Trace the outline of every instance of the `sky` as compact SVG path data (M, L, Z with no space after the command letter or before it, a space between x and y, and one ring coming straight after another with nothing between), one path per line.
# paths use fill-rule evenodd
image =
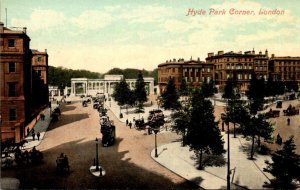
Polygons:
M294 0L285 1L279 0L165 0L79 0L1 0L1 20L5 25L7 17L7 28L18 27L27 27L27 33L31 39L30 48L42 51L46 49L49 55L49 66L60 66L71 69L83 69L96 72L104 73L115 67L123 69L130 68L153 70L157 65L173 58L196 59L205 60L207 53L212 52L216 53L221 50L239 52L249 51L253 49L257 52L268 50L269 54L274 54L278 56L300 56L300 0ZM260 10L276 10L284 12L280 15L259 15ZM251 15L237 15L238 11L253 11ZM194 11L199 13L193 16ZM8 11L6 16L5 7Z

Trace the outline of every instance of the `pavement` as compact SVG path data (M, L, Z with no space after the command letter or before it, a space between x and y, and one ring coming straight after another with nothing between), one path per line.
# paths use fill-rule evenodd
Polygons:
M206 189L226 189L227 185L227 164L220 167L207 167L203 170L199 170L198 171L194 152L190 150L188 146L182 147L181 142L174 142L157 147L158 157L155 157L155 148L151 152L151 157L162 166L172 171L182 177L196 184L200 187ZM270 156L258 155L256 152L254 160L249 160L249 154L251 141L241 136L237 135L237 139L230 135L230 147L231 189L262 189L266 181L268 184L273 177L268 173L263 172L263 168L266 167L265 160L271 161ZM120 110L124 117L122 118L119 117L120 109L116 102L112 101L111 102L107 101L106 105L117 117L121 121L125 123L127 118L130 122L135 118L140 118L142 117L147 118L149 111L155 109L162 109L167 117L170 116L171 112L158 107L155 101L152 105L145 106L145 112L140 114L134 113L134 108L129 109L129 114L127 115L125 109ZM227 151L227 134L222 132L225 150ZM216 101L212 101L212 103L218 106L225 106L224 102ZM171 132L170 129L161 128L160 132ZM223 155L226 163L227 163L227 152ZM157 138L159 142L159 133Z
M47 130L51 122L51 113L49 112L59 106L58 104L54 104L52 103L51 105L51 110L50 109L50 108L46 108L43 112L44 112L45 118L44 120L39 119L34 125L33 130L34 128L35 136L35 140L33 140L32 133L32 129L30 132L25 138L25 141L26 139L27 143L25 143L23 148L26 149L31 149L35 146L38 146L41 142L42 141ZM36 135L39 131L40 135L39 141L37 138L37 135Z
M165 144L157 148L158 157L155 157L155 148L151 152L151 157L161 165L182 177L196 184L205 189L225 189L227 185L226 177L227 175L227 164L220 167L206 167L205 170L198 170L197 167L195 157L193 151L190 151L189 146L183 147L181 146L181 142L172 142L174 143ZM230 176L232 182L231 189L242 189L246 188L251 189L262 189L264 183L268 181L273 177L269 174L262 171L265 166L265 160L270 160L269 156L256 155L255 160L248 160L248 152L250 141L240 136L236 138L230 137L230 158L232 175ZM143 117L147 119L149 111L157 108L161 109L154 101L145 107L145 112L140 114L134 112L134 108L129 108L128 111L131 114L126 114L127 110L122 108L123 118L119 118L120 108L115 101L105 101L106 107L110 109L117 117L121 122L125 123L127 118L130 121ZM34 126L35 133L40 132L40 139L32 140L31 132L25 139L29 142L25 144L25 149L29 149L40 144L43 139L51 120L50 115L50 108L44 109L45 120L38 120ZM227 148L227 141L226 134L222 131L223 138L225 142L224 147ZM162 109L165 115L169 116L172 112ZM171 130L169 129L162 128L160 132L171 132ZM52 104L52 109L60 105ZM224 159L227 160L227 153L224 154ZM216 101L216 105L224 103ZM9 180L7 181L12 181L16 184L19 184L13 180ZM159 133L157 138L159 142Z

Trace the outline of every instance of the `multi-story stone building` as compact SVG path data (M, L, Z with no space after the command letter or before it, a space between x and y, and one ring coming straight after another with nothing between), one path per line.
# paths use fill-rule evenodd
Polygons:
M45 88L44 85L48 86L47 80L41 86L41 79L34 77L32 63L33 55L30 46L30 39L26 32L26 28L19 30L12 30L4 26L4 24L0 22L1 45L0 50L0 78L1 76L0 82L1 86L0 91L0 105L1 109L0 113L1 121L1 141L4 141L8 139L12 139L17 142L18 142L25 136L26 126L34 117L38 113L42 106L48 105L48 100L45 102L45 95L48 99L48 94L39 94L40 91L36 91L40 87ZM41 98L44 100L44 105L39 104ZM46 57L45 63L48 63L48 55ZM38 101L36 98L38 94Z
M273 53L271 57L269 57L267 49L264 54L263 52L255 53L254 49L253 51L240 52L236 53L231 51L226 53L223 51L219 51L216 55L209 52L205 62L196 61L192 60L188 61L184 61L183 59L166 61L166 62L158 65L158 81L159 87L162 91L170 78L174 78L178 90L183 76L191 86L199 86L203 81L213 79L218 87L222 90L228 78L231 77L236 76L240 90L243 91L247 90L253 72L255 72L257 77L267 80L269 76L273 76L273 80L289 81L296 80L300 85L300 57L275 57Z
M209 81L213 79L214 81L214 65L211 63L206 63L202 61L198 58L198 60L192 60L192 57L190 60L186 61L183 59L179 59L177 60L175 59L167 61L158 65L158 77L159 91L162 92L164 91L167 84L171 77L174 81L176 88L179 90L182 79L186 79L185 80L190 87L196 87L200 85L203 81Z
M219 51L216 56L212 53L208 53L208 57L206 58L206 62L209 63L214 64L215 70L215 83L221 87L224 86L228 78L230 77L232 78L234 74L237 79L239 86L242 91L246 90L250 80L252 72L256 72L257 77L262 77L267 79L268 69L268 52L266 49L265 54L260 53L256 55L254 50L252 51L248 51L243 53L241 52L236 53L232 51L224 54L224 51Z
M289 81L295 80L298 81L298 85L300 81L300 57L292 57L288 56L282 57L275 57L273 53L269 61L269 73L272 77L274 80Z

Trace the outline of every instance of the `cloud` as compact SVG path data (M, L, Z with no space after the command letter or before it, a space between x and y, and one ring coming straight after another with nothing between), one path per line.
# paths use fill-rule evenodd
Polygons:
M79 17L71 18L70 20L73 24L82 29L88 30L102 28L108 25L112 22L113 19L111 15L102 11L90 10L86 11L84 11Z
M79 28L83 30L92 30L102 28L108 26L113 21L113 17L108 13L104 11L92 10L88 10L83 12L77 17L66 17L63 12L60 12L52 10L34 10L31 15L29 19L20 19L12 18L12 26L25 26L31 31L35 31L47 29L47 30L52 29L69 30L68 27L74 27ZM111 11L118 7L106 7L105 9Z
M162 21L165 17L170 17L173 13L174 15L174 11L172 8L163 6L153 5L148 5L144 6L138 6L131 9L133 10L126 9L126 11L123 10L120 14L118 18L128 20L129 23L141 23L158 22Z
M29 30L34 31L45 29L48 29L56 27L63 26L67 20L63 13L52 10L34 10L31 15L29 19L19 19L13 18L11 22L12 24L12 26L26 26Z

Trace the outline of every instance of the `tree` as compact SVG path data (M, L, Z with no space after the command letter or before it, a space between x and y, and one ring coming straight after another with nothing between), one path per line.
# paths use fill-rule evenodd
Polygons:
M208 81L210 82L204 81L201 86L201 90L203 94L206 98L211 97L217 92L217 87L216 89L215 84L213 80Z
M120 107L126 104L129 104L131 98L130 95L131 95L129 86L126 81L124 77L120 82L121 83L116 83L114 91L112 95L116 102L117 100L118 104ZM121 107L120 110L121 112Z
M239 89L237 85L237 82L236 77L232 77L234 78L228 78L225 85L224 92L222 96L223 98L227 99L227 104L226 111L225 116L226 114L227 123L229 122L233 122L234 126L234 131L233 129L234 135L235 138L236 136L236 121L238 120L237 116L239 115L239 110L241 110L243 105L242 105L240 100L239 102L240 96Z
M258 111L263 109L264 100L265 94L265 90L264 79L262 78L258 80L256 76L255 72L253 72L252 75L250 82L250 85L248 90L246 93L247 96L250 102L249 105L250 113L254 115L257 114Z
M187 143L190 147L195 152L199 159L199 169L203 169L204 167L202 160L204 152L208 154L215 154L219 155L225 152L223 146L224 142L222 139L221 133L217 125L218 124L215 120L214 114L214 109L211 102L208 100L206 100L203 94L201 94L200 90L197 90L193 93L192 100L191 119L189 125L187 133Z
M162 107L166 109L175 109L175 110L180 108L181 106L179 100L179 96L178 96L174 82L174 80L170 78L166 87L166 89L161 96L162 98Z
M275 96L276 94L275 87L275 83L273 79L272 75L269 75L265 88L266 90L266 96L270 97L271 96Z
M188 94L188 88L185 78L182 78L179 90L179 95L182 96L187 96Z
M272 136L274 130L271 124L266 120L265 115L261 114L255 115L256 116L251 115L248 111L248 116L245 117L241 123L242 133L246 136L250 136L252 140L250 155L250 159L253 159L254 157L254 152L255 138L256 136L260 138L260 137L264 138L265 141L268 141L273 139Z
M134 94L135 98L138 103L138 106L136 112L140 113L143 112L143 103L147 101L147 93L145 87L145 85L142 72L140 71L137 77L136 83L135 85Z
M172 129L174 130L182 135L182 145L185 146L186 142L186 135L187 131L190 121L190 115L189 110L180 110L171 114L172 119L174 123L173 122Z
M291 189L295 188L291 181L295 180L300 181L300 155L299 155L295 153L296 147L294 143L293 136L291 136L288 140L284 142L283 148L281 150L277 150L276 152L272 154L272 164L268 161L266 161L267 166L268 167L264 168L264 171L272 174L275 178L275 179L271 181L271 186L276 189Z

